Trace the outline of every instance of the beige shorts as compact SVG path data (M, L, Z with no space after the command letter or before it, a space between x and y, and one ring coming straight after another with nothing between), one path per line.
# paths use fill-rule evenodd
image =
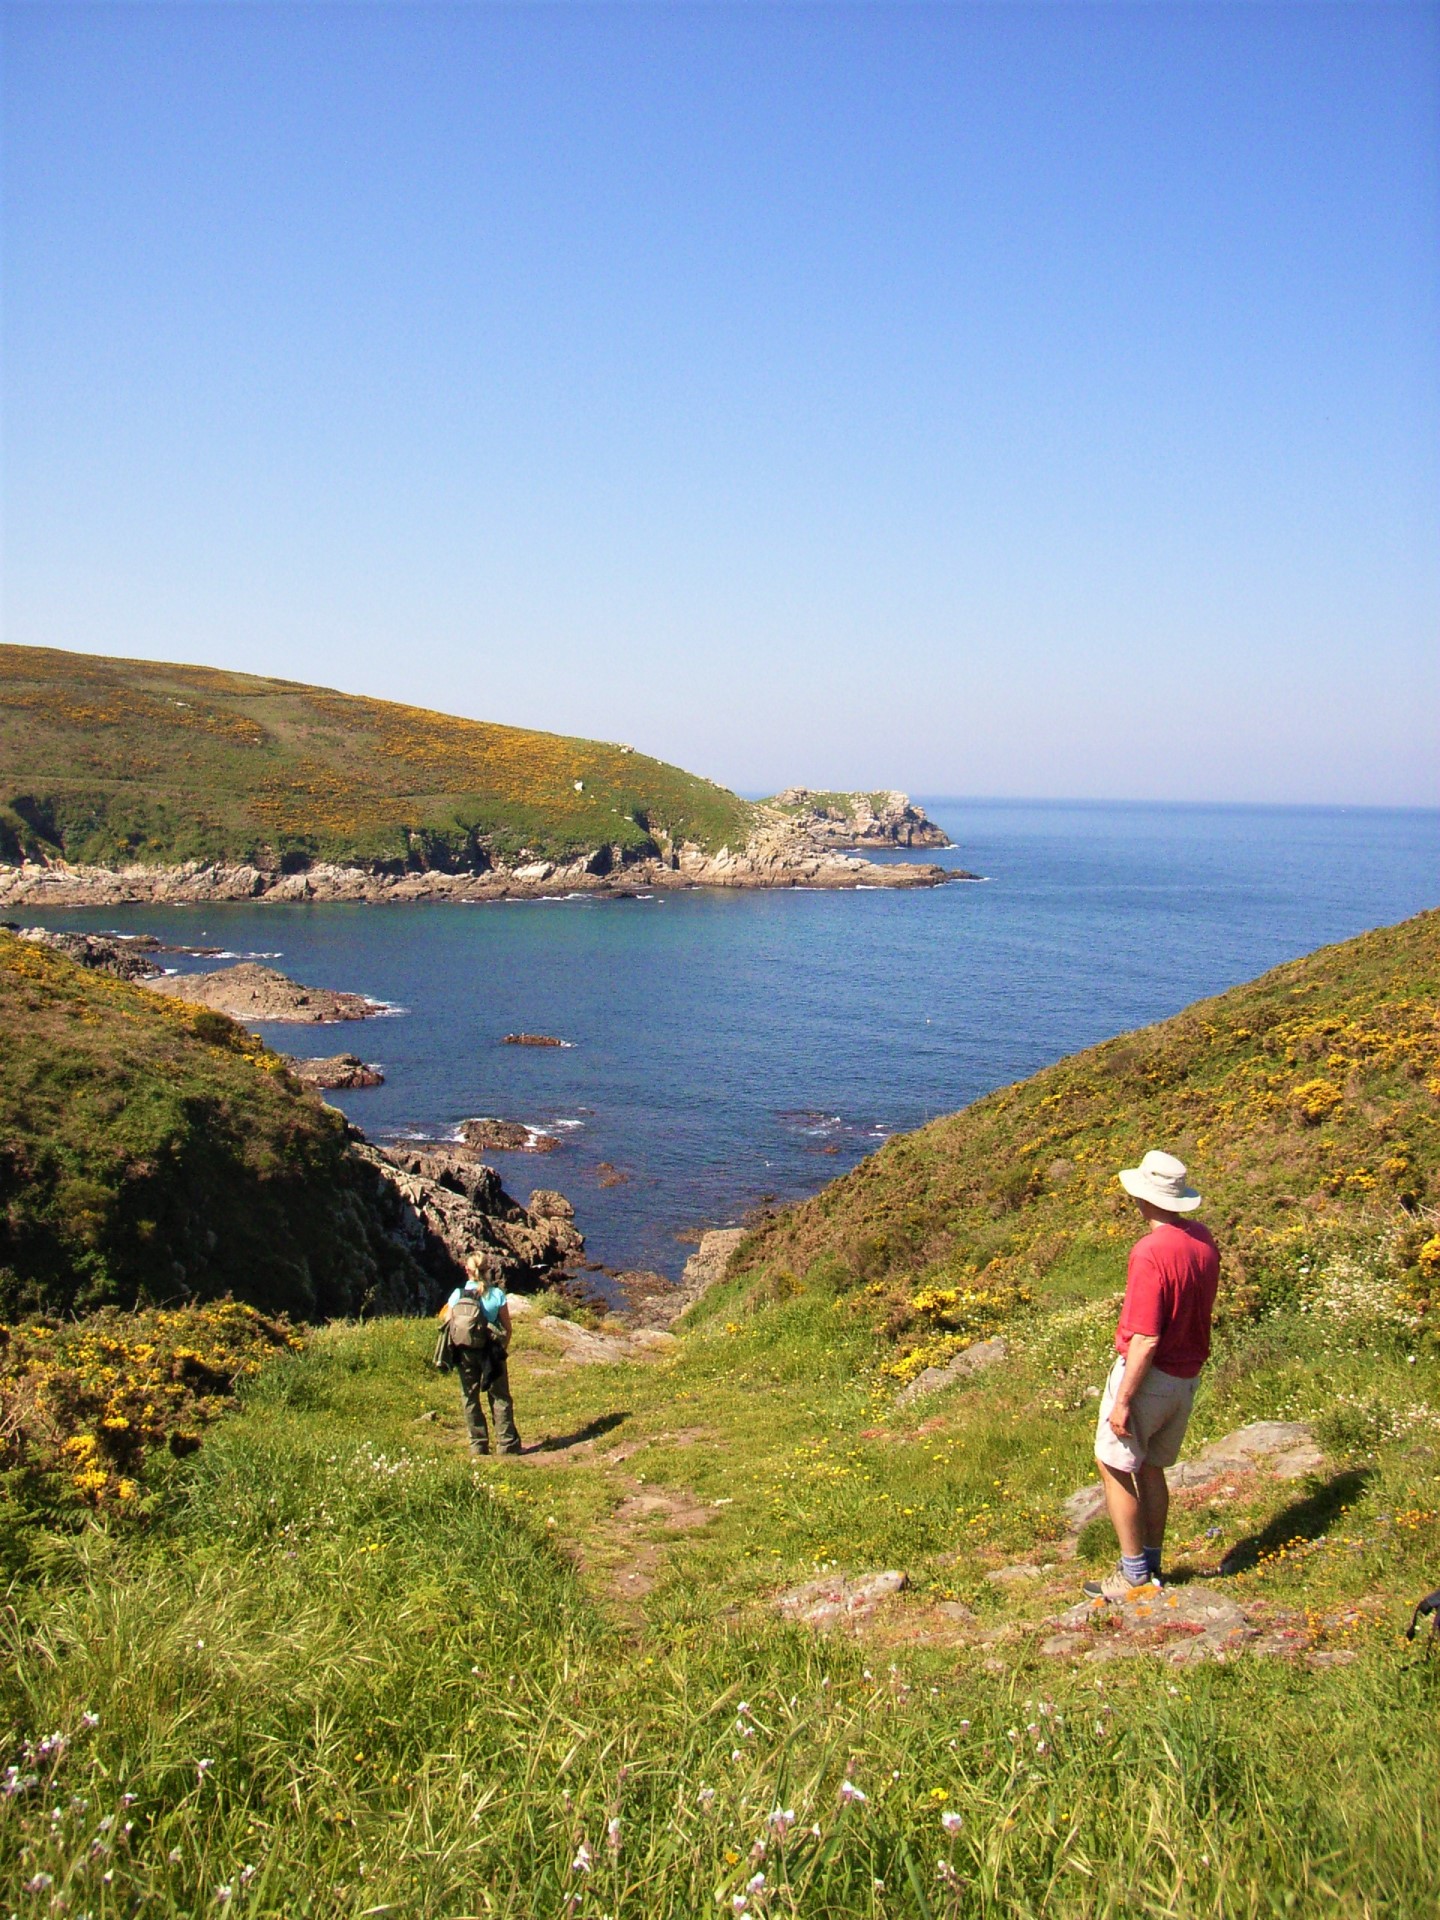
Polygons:
M1130 1405L1129 1435L1122 1439L1114 1433L1108 1421L1124 1371L1125 1358L1118 1355L1105 1386L1100 1406L1095 1445L1096 1460L1120 1472L1133 1472L1144 1463L1166 1469L1177 1461L1192 1408L1197 1379L1175 1376L1151 1367Z

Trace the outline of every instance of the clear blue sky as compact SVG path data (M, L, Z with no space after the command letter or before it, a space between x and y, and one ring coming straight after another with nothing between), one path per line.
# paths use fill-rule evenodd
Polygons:
M5 6L5 638L270 672L509 721L625 740L752 792L792 781L957 793L1418 803L1440 799L1440 12L1398 5L87 5Z

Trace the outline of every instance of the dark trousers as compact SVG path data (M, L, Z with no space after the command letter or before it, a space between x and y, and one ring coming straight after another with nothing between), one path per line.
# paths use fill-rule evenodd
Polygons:
M490 1445L483 1404L487 1391L481 1388L482 1361L488 1365L488 1356L475 1349L456 1347L455 1351L471 1451L478 1454L489 1453ZM502 1454L519 1454L522 1445L515 1423L506 1362L502 1357L488 1384L488 1397L496 1434L497 1451Z

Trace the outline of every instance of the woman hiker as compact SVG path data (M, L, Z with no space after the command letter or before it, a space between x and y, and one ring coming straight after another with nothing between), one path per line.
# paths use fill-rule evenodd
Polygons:
M481 1345L450 1345L459 1376L471 1452L478 1457L489 1454L490 1446L482 1399L488 1395L496 1437L496 1449L500 1455L519 1455L522 1446L515 1422L508 1377L507 1353L511 1330L511 1317L503 1288L493 1283L486 1272L484 1258L473 1256L466 1261L467 1280L453 1291L442 1312L442 1321L448 1324L454 1309L463 1298L475 1301L484 1320L502 1336L498 1340L490 1333Z

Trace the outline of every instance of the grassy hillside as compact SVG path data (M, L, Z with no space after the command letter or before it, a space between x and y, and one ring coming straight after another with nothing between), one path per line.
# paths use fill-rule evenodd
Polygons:
M427 1325L394 1319L327 1328L263 1366L199 1451L165 1463L164 1500L113 1502L77 1533L23 1531L0 1625L0 1717L15 1730L0 1833L0 1873L41 1911L132 1913L685 1920L700 1914L816 1920L1129 1920L1427 1920L1440 1906L1440 1668L1400 1637L1411 1603L1440 1577L1440 1348L1424 1337L1435 1309L1436 915L1303 961L1158 1027L1073 1059L904 1141L763 1230L671 1349L651 1359L573 1365L563 1330L521 1314L510 1368L526 1457L470 1462L454 1381L429 1371ZM1066 1496L1093 1480L1092 1433L1133 1216L1111 1202L1110 1177L1165 1121L1214 1197L1207 1210L1227 1248L1227 1309L1198 1398L1186 1455L1248 1421L1308 1422L1324 1461L1298 1481L1240 1468L1176 1492L1166 1553L1171 1587L1237 1603L1270 1642L1190 1664L1183 1634L1125 1658L1100 1621L1054 1648L1055 1618L1115 1548L1103 1520L1067 1537ZM905 1571L909 1587L859 1631L822 1637L777 1617L777 1593L833 1566ZM894 1370L998 1322L1010 1349L1003 1365L905 1407Z
M347 1155L343 1118L304 1092L276 1056L225 1016L158 996L0 932L0 1319L234 1295L264 1309L314 1317L351 1313L377 1301L400 1304L417 1278L372 1223Z
M488 723L288 682L209 669L0 646L0 859L63 857L78 864L167 863L196 859L297 866L312 860L463 869L528 853L550 859L569 858L607 844L634 852L653 848L659 835L711 849L744 843L752 817L750 806L719 786L620 747Z
M1440 1335L1440 913L1433 912L1298 961L1158 1025L1088 1050L887 1146L811 1200L768 1221L741 1250L758 1297L805 1285L842 1297L896 1342L895 1369L902 1379L1039 1299L1063 1303L1103 1268L1120 1283L1135 1212L1113 1176L1153 1145L1177 1151L1189 1164L1225 1253L1224 1313L1252 1317L1314 1301L1343 1267L1358 1311L1368 1283L1404 1302L1422 1338Z

